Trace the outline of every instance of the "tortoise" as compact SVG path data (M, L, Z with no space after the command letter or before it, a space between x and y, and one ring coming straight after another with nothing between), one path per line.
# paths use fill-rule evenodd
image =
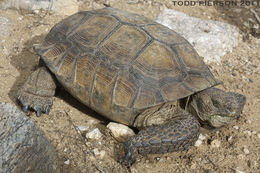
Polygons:
M79 12L62 20L53 27L42 43L34 46L35 50L44 64L34 71L18 91L17 97L24 110L33 109L39 117L42 113L48 114L52 105L57 81L72 95L82 103L109 119L139 129L139 133L125 142L125 153L124 162L130 165L134 163L138 154L163 153L188 149L197 140L201 124L207 124L213 127L220 127L229 123L240 116L246 100L246 96L232 92L227 92L213 87L222 82L214 77L207 66L191 45L181 36L172 30L145 17L110 7L100 9Z

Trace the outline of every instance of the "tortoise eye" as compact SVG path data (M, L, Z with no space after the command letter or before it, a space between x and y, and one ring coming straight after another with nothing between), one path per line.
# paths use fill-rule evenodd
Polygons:
M212 102L215 107L219 107L220 106L220 102L218 100L212 99Z

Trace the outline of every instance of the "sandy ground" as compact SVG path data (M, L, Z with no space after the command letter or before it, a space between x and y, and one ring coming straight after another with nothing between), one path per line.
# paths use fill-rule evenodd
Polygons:
M136 163L130 168L123 167L118 161L123 153L122 143L117 142L110 134L109 130L105 126L109 121L82 105L63 90L60 90L54 100L54 104L49 116L45 115L37 118L34 113L27 113L45 134L57 150L62 168L60 172L93 172L97 173L118 172L131 172L135 173L156 172L204 172L208 173L219 172L236 172L243 171L247 173L251 173L260 172L260 87L260 39L251 35L244 29L241 33L244 37L239 42L238 46L234 48L232 52L225 55L220 63L207 63L215 76L225 83L218 87L228 91L234 91L246 95L247 101L241 118L228 126L219 129L209 130L202 128L201 133L206 137L200 146L191 148L187 151L164 154L149 155L144 157L140 157ZM0 16L9 17L13 22L13 30L10 36L3 36L0 41L0 102L6 102L18 105L15 98L16 91L26 78L37 66L39 58L32 50L32 45L41 42L46 34L54 24L65 17L42 11L36 14L32 14L13 10L0 10ZM190 15L204 19L210 19L229 22L228 14L223 14L223 10L212 7L179 7L175 6L169 1L164 0L160 1L143 1L140 3L129 3L123 0L114 0L108 1L98 0L91 3L87 0L80 6L80 10L89 10L103 7L102 3L109 3L114 7L141 14L153 19L166 7L176 9ZM76 126L86 126L89 130L98 127L103 135L100 139L96 140L85 139L85 132L78 131ZM232 22L239 26L240 22Z

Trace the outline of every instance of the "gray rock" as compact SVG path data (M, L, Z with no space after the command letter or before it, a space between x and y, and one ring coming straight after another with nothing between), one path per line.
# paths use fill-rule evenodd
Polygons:
M7 9L6 8L22 9L26 10L41 9L47 9L51 8L52 4L52 0L4 0L1 4L1 8Z
M0 172L8 173L19 172L44 172L53 173L59 171L58 162L58 158L54 148L38 128L24 113L19 110L14 106L10 104L5 103L1 103L0 106Z
M91 130L87 133L86 134L86 138L89 139L96 139L97 140L101 138L102 136L102 134L98 128L95 128Z
M20 10L24 10L33 11L38 14L38 10L41 9L54 11L55 13L63 15L70 15L75 13L78 12L78 4L76 0L5 0L0 4L0 8L4 9L8 8L12 8Z
M75 127L80 131L86 131L90 128L87 126L82 126L80 125Z
M219 62L222 56L226 54L229 50L231 52L233 47L237 45L239 36L239 31L236 27L229 24L211 20L204 20L194 17L189 16L184 13L180 12L170 9L165 9L162 13L157 16L156 21L166 26L180 34L192 44L200 56L204 57L206 61L211 62Z
M12 20L6 17L0 16L0 38L6 37L10 36L13 30L13 22L11 21Z

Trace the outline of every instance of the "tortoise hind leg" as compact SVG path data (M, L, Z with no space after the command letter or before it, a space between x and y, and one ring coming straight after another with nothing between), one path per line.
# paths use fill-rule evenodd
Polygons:
M54 80L50 73L46 68L47 67L40 67L31 74L23 85L18 91L17 94L17 98L22 105L25 112L30 108L31 108L37 112L37 116L40 116L44 111L47 115L48 114L53 103L53 97L55 93L56 85Z
M187 112L179 108L173 112L174 116L169 122L160 125L152 126L148 127L141 131L136 135L131 137L125 144L126 155L123 161L130 166L135 160L137 155L140 154L144 155L154 153L163 153L183 150L187 149L194 144L198 137L199 133L199 124L196 118Z

